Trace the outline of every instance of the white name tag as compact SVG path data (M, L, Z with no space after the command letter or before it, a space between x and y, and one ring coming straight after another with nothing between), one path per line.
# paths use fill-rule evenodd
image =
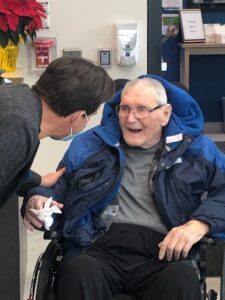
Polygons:
M183 134L181 133L173 136L170 136L166 137L166 143L170 144L169 143L177 142L183 140Z

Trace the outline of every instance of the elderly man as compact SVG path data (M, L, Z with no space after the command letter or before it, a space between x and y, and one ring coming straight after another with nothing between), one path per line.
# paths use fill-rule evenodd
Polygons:
M53 197L53 204L63 209L63 224L61 228L64 236L65 260L61 272L59 288L59 300L71 300L114 299L115 295L122 293L134 295L136 299L150 300L200 300L200 284L194 268L188 259L192 246L210 231L225 230L225 159L210 139L202 134L203 120L199 107L189 94L158 77L145 76L127 83L121 94L117 93L112 102L106 104L101 125L75 138L60 164L66 167L66 172L52 189L38 189L30 193L31 198L26 205L24 224L31 230L35 227L41 228L42 224L29 209L34 208L41 208L49 196ZM75 150L79 144L79 155Z

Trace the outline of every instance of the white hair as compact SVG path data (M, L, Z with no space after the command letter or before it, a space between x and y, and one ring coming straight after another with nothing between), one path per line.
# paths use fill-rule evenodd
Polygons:
M164 87L159 80L147 77L143 77L145 78L130 80L132 81L127 82L122 92L121 97L122 98L123 96L129 88L133 88L139 85L143 86L143 88L151 88L155 94L156 100L158 105L163 105L167 104L167 96L166 91Z

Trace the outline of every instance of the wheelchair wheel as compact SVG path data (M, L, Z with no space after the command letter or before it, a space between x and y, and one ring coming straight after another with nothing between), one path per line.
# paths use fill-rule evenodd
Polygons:
M39 258L36 264L32 280L30 292L30 296L29 300L57 300L57 291L56 284L58 271L60 262L62 258L62 245L56 240L52 240L48 245L45 251Z
M209 290L207 299L210 300L217 300L217 294L214 290L210 289L212 290Z

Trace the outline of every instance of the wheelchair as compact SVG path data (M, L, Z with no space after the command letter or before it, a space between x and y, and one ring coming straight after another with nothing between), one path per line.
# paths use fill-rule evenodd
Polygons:
M196 264L200 282L201 296L201 300L225 300L225 281L224 283L225 275L225 234L215 234L210 237L203 237L199 243L195 257ZM62 260L63 256L62 238L59 233L52 231L46 231L44 234L44 239L51 240L46 249L39 257L34 268L29 297L27 300L58 300L57 293L57 286L60 264ZM213 251L216 247L219 249L219 253L221 260L220 270L215 274L221 279L220 288L220 292L219 299L216 291L212 289L207 290L206 279L208 275L208 267L207 256L209 248ZM120 294L115 297L115 300L135 300L135 297L131 295L124 295Z

